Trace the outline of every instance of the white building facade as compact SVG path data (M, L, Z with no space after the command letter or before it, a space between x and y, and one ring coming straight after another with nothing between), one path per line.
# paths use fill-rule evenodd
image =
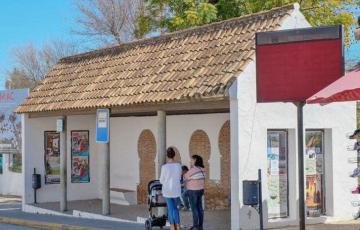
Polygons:
M258 228L259 217L254 208L243 205L243 192L242 185L244 180L256 180L258 169L262 170L263 179L262 188L263 192L264 220L266 228L298 224L298 175L296 105L289 103L278 103L256 104L256 61L253 57L238 74L232 77L224 100L212 101L193 100L183 104L171 103L157 107L138 106L119 108L114 107L110 121L110 172L111 202L118 202L115 192L122 191L135 194L130 202L142 203L145 183L158 175L157 143L159 130L156 111L161 110L166 111L166 145L175 147L180 156L179 161L189 166L191 154L199 154L204 157L207 174L207 184L205 194L205 206L209 209L229 209L231 213L231 230ZM63 109L51 111L28 111L25 102L23 110L19 110L23 115L23 148L24 181L23 206L34 203L34 195L32 187L32 175L34 167L42 177L42 186L37 192L37 202L58 202L61 194L59 184L44 184L44 177L47 172L44 162L44 134L49 131L56 132L56 121L59 116L67 115L67 162L68 200L84 200L101 198L102 159L100 146L95 142L95 111L92 107L87 110ZM346 147L354 143L345 136L356 128L356 103L340 103L322 106L316 105L306 105L304 111L305 139L307 155L315 153L316 158L314 175L308 177L306 182L309 222L320 223L334 218L351 219L356 210L351 203L356 197L350 193L358 181L348 176L352 166L347 159L356 153L347 152ZM88 131L89 161L89 183L72 183L72 131ZM309 25L295 4L283 20L279 20L277 30L307 27ZM277 10L253 16L263 18L270 14L279 15ZM277 151L279 158L269 159L269 151ZM309 158L306 167L310 172L314 162ZM272 176L278 176L279 183L274 183ZM320 181L322 185L314 185L314 178ZM106 107L101 104L96 107ZM34 94L41 92L36 90Z

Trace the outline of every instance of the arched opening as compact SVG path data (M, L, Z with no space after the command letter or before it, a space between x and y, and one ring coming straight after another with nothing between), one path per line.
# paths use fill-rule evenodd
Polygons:
M192 135L190 139L189 149L190 157L195 154L199 155L203 158L204 162L206 176L205 195L205 208L211 210L216 208L216 205L214 201L216 198L216 193L213 188L214 188L213 184L209 179L209 174L210 170L209 166L209 162L211 151L211 147L209 138L205 131L201 130L196 130Z
M155 157L156 159L156 140L153 134L150 130L147 129L142 131L139 137L138 142L138 153L140 161L139 162L139 166L140 182L137 188L137 198L138 204L146 204L147 200L147 186L150 181L156 179Z
M231 187L231 165L230 144L230 122L229 120L224 123L219 133L218 144L219 142L219 147L221 158L220 163L221 161L221 182L220 180L221 187L220 185L222 191L221 193L221 197L220 197L222 201L220 205L221 207L226 209L230 207Z

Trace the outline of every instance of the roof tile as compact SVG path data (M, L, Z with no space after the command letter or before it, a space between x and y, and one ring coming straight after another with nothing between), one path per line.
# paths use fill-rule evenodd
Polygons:
M175 100L189 100L195 98L219 96L226 97L233 78L237 76L245 67L249 61L254 59L255 49L255 32L274 30L278 28L282 20L289 16L294 8L293 4L268 11L215 23L200 27L173 33L158 37L133 42L110 48L102 49L69 57L63 59L48 73L46 78L32 91L27 99L18 107L17 112L22 113L84 109L88 108L126 106L138 104L165 102L171 102Z

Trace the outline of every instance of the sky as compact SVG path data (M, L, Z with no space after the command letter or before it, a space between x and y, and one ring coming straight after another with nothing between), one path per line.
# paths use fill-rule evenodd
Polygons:
M43 43L52 40L68 40L72 41L74 36L71 32L72 30L76 29L76 18L77 12L73 2L76 0L1 0L0 5L0 89L3 89L6 71L12 69L14 60L11 54L16 47L27 45L31 42L36 46L41 47Z
M71 32L77 29L76 19L78 14L75 4L75 0L1 0L0 5L0 89L4 89L4 83L6 72L14 67L14 60L11 54L16 47L23 46L32 43L36 46L41 47L43 43L52 40L62 40L74 42L78 42L79 38ZM354 62L360 61L360 41L345 50L346 60ZM360 16L360 9L355 13Z

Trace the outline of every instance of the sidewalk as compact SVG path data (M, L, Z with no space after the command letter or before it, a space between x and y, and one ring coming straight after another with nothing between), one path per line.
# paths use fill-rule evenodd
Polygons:
M69 229L73 230L92 229L100 229L119 230L117 229L126 230L144 230L144 224L128 223L115 221L101 220L97 220L80 218L49 215L45 215L25 213L21 211L21 204L19 200L15 198L7 199L0 197L0 224L6 224L30 227L37 229ZM360 230L360 220L355 220L357 221L336 222L329 224L308 225L306 230ZM218 227L211 226L210 229L222 230L227 230L230 228L226 226ZM274 230L297 230L299 227L287 227L289 228L273 229ZM213 216L210 218L224 218L220 216L217 217ZM191 213L185 213L188 215Z
M351 221L343 221L335 222L327 224L322 224L308 225L306 226L306 230L360 230L360 220L355 220ZM296 227L289 227L288 228L274 229L271 230L297 230L300 228Z

